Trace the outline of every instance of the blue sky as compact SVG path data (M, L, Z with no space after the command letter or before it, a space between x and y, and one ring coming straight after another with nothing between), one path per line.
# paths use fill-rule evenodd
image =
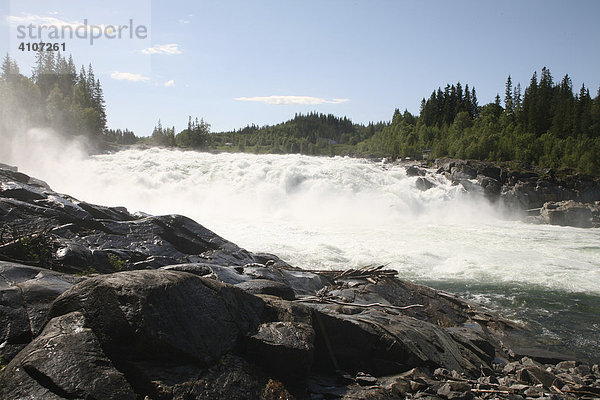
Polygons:
M508 73L525 88L533 72L547 66L557 81L568 72L577 91L584 81L594 96L600 84L600 1L555 1L551 0L505 1L302 0L128 1L53 1L3 0L1 5L0 50L15 57L26 74L30 74L34 53L19 51L17 47L23 40L17 38L17 25L81 25L87 19L89 25L106 26L132 23L149 28L147 38L99 39L92 45L85 39L64 40L78 65L91 63L103 86L107 107L109 128L130 128L140 135L148 135L160 117L164 125L184 129L188 115L204 118L217 131L239 128L254 123L259 125L277 123L293 117L295 113L315 111L350 117L354 122L389 120L396 107L418 113L420 101L439 86L458 81L476 87L480 104L490 102L498 91L502 95Z

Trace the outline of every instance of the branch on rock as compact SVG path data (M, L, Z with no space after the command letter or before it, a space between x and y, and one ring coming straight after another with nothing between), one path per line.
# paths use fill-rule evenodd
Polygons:
M328 303L354 307L365 308L369 308L378 307L391 309L402 310L406 310L412 308L419 307L423 307L425 306L420 304L416 304L405 306L396 306L379 303L363 304L343 302L329 297L308 296L310 297L299 298L293 301L300 302Z
M486 389L482 389L472 388L471 391L477 393L496 394L511 394L511 392L509 391L502 390Z

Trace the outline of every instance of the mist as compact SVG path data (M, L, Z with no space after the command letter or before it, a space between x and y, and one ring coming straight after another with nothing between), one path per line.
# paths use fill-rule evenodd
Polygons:
M75 168L88 157L92 147L89 141L85 136L67 137L50 128L30 128L21 132L13 131L14 133L3 133L1 140L3 145L0 149L0 162L18 167L20 171L41 179L47 179L55 183L67 180L76 180L77 174Z
M430 170L427 177L436 185L427 191L417 190L414 177L407 176L404 167L351 158L290 155L214 154L153 148L145 150L133 149L110 154L83 156L76 143L66 143L77 156L66 158L60 148L34 150L40 160L27 162L23 170L47 181L55 190L72 195L81 200L156 214L183 214L248 250L270 252L301 268L343 269L383 263L399 271L402 278L426 282L439 281L503 285L507 284L530 285L553 290L600 293L595 282L600 281L600 273L593 248L600 239L600 233L594 230L525 224L506 217L503 211L477 193L466 193L461 185L453 185L443 177Z

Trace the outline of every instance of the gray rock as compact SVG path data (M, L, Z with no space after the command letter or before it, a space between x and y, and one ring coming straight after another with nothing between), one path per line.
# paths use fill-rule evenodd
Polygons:
M295 295L294 290L289 286L280 282L262 279L255 279L236 284L237 287L249 293L256 294L264 294L276 296L286 300L295 300Z
M428 179L427 178L419 177L415 182L416 188L422 191L425 191L433 187L435 187L435 184Z
M301 378L307 375L313 363L315 333L311 325L292 322L271 322L260 325L257 332L249 337L247 343L247 351L249 358L266 370L285 378Z
M3 181L5 182L0 182L0 197L4 197L11 198L22 201L28 201L44 199L46 198L46 195L36 188L17 182Z
M84 278L60 273L39 268L8 262L0 261L0 356L4 362L8 362L40 332L46 320L47 313L52 303L59 295Z
M477 179L484 191L485 196L490 199L496 199L500 195L502 186L498 180L482 175L478 175Z
M75 272L86 273L92 270L105 273L117 271L109 258L110 254L118 255L128 269L158 268L166 265L193 262L201 262L218 265L241 266L266 257L257 257L222 238L188 218L176 215L156 216L145 216L130 213L123 207L104 207L77 201L69 196L59 194L45 188L27 175L2 169L0 173L0 211L5 229L12 230L25 237L42 233L46 245L39 250L33 249L34 253L42 250L51 254L44 266L71 273ZM28 254L10 254L11 259L27 261ZM281 261L274 256L268 259Z
M579 203L571 200L567 201L557 202L546 202L541 209L540 214L544 221L549 224L556 225L569 226L585 228L589 228L594 226L594 217L600 216L600 207L592 204Z
M450 172L451 180L457 182L464 180L472 179L476 178L477 174L477 170L474 168L466 164L459 164L452 168L451 168Z
M183 272L161 270L124 272L91 278L71 288L55 301L48 315L48 319L76 311L81 312L86 318L86 323L93 329L112 360L128 356L142 358L149 356L191 358L202 364L207 365L235 347L240 337L257 326L264 305L261 300L233 287Z
M74 312L56 318L49 322L41 334L12 360L0 376L0 398L5 399L31 398L60 399L90 398L97 399L136 399L134 392L122 373L118 371L102 351L101 345L92 330L86 327L84 315Z
M338 365L344 365L345 370L354 372L361 371L375 375L387 375L406 371L416 366L434 366L476 374L480 374L479 365L486 364L453 340L443 329L427 322L400 315L395 316L392 321L382 311L368 310L356 315L337 314L324 308L316 314L317 322L315 329L317 336L317 342L324 346L329 341L332 355L324 350L320 355L320 363L332 363L334 359Z
M426 175L426 171L414 165L413 165L406 168L406 172L407 176L411 177L414 176L424 176Z
M294 289L296 294L314 294L328 284L327 280L321 275L306 271L298 270L292 270L276 268L270 268L259 266L248 266L244 268L244 273L256 279L263 279L275 281L282 283Z
M7 165L9 164L0 163L0 170L6 170L12 172L17 172L18 170L19 169L15 166Z

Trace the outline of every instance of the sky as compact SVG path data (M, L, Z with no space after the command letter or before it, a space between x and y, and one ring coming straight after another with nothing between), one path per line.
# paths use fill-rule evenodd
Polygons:
M480 104L490 103L498 92L503 96L505 79L510 74L514 83L528 84L533 72L548 66L556 82L568 73L577 91L584 82L595 96L600 84L600 1L510 0L501 1L463 0L278 0L124 1L0 0L0 51L16 59L25 75L29 75L34 62L34 52L18 50L19 44L39 42L36 29L46 26L42 34L44 41L63 43L78 65L92 64L96 77L100 79L106 100L109 128L131 129L139 136L149 135L160 117L163 126L175 126L177 132L187 126L188 116L202 118L211 125L214 132L241 128L249 124L273 124L293 118L295 114L314 111L348 117L358 123L390 120L395 108L418 114L421 99L439 87L458 82L475 86ZM51 27L82 27L79 38L47 38ZM122 37L111 38L123 24ZM98 33L98 38L91 40L92 33Z

